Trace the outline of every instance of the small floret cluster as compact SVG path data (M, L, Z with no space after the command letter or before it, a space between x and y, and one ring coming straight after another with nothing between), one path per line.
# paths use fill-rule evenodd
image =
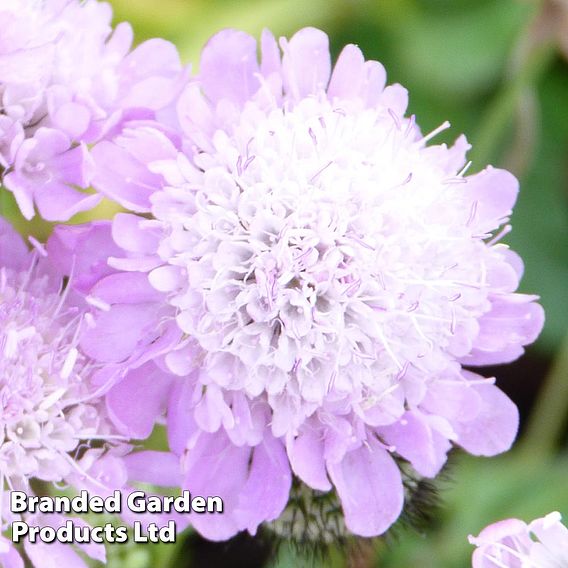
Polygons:
M518 519L507 519L487 526L477 537L469 536L470 543L477 547L473 554L472 564L473 568L491 568L504 566L508 568L559 568L563 566L568 566L568 529L561 523L561 515L557 511L540 518L536 519L528 524Z

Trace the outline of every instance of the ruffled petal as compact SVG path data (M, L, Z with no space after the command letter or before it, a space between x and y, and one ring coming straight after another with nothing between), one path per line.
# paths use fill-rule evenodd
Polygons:
M324 454L324 443L323 436L319 435L316 430L305 428L299 435L288 443L287 448L291 466L295 474L303 480L308 486L321 491L328 491L332 488L326 473Z
M145 439L150 435L158 418L165 410L173 380L172 376L162 371L153 363L147 363L138 368L131 370L123 380L110 389L106 396L106 406L111 419L120 432L130 438Z
M200 81L207 97L214 103L227 99L241 105L255 93L259 87L258 79L255 75L259 72L256 41L252 36L238 30L226 29L213 36L203 49L200 65Z
M320 30L309 27L297 32L288 42L281 38L281 46L284 54L282 61L282 72L285 90L296 100L325 91L329 80L331 69L331 62L328 36Z
M385 426L377 429L377 433L382 437L387 444L394 446L394 451L401 456L409 461L418 473L427 477L435 477L439 472L447 460L447 453L451 447L451 443L428 423L427 417L415 412L409 411L396 423L390 426Z
M341 462L327 464L329 475L336 488L342 504L346 526L351 532L364 537L376 536L385 532L400 515L403 504L403 487L400 471L392 458L377 441L371 438L367 444L347 453Z
M288 501L291 484L291 475L290 468L282 442L269 435L267 435L262 443L254 448L248 478L239 495L239 504L234 513L240 528L247 529L252 535L256 534L259 525L263 522L271 521L280 516Z
M458 420L452 421L452 425L457 435L457 443L470 453L474 455L491 456L507 451L512 446L517 434L519 423L519 413L516 406L499 388L491 384L476 384L471 386L479 394L481 401L481 406L478 414L474 419L462 422ZM482 377L463 371L464 375L473 380L478 380Z

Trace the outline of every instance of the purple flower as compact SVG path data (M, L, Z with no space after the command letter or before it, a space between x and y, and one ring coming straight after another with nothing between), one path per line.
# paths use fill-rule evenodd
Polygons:
M104 404L104 385L97 384L97 367L81 350L78 343L81 330L86 323L85 312L74 303L69 286L65 289L41 246L37 244L37 251L30 252L22 240L5 221L0 220L0 390L2 440L0 444L0 475L3 491L7 488L33 493L31 480L65 484L78 488L89 488L93 493L104 494L123 486L126 481L126 469L120 457L126 448L117 443L123 438L112 425ZM2 537L0 541L0 557L3 566L22 566L16 553ZM9 497L7 490L0 513L1 531L7 530L10 522L20 516L10 512L7 505ZM27 543L26 550L36 566L42 567L42 546ZM85 548L85 553L104 561L104 546L93 545ZM76 552L59 544L65 557L78 562ZM102 446L90 448L94 441L105 442ZM23 513L24 519L31 523L33 517Z
M122 23L113 30L111 26L112 11L109 4L91 0L85 2L57 0L9 0L0 6L0 27L3 31L0 41L0 173L4 170L3 183L13 193L24 216L29 219L33 216L35 203L41 216L49 220L66 220L76 213L92 208L102 197L78 191L89 188L95 173L86 145L102 140L125 117L154 118L167 110L185 76L175 47L166 41L156 39L145 42L130 52L133 32L128 24Z
M337 490L348 530L363 536L381 535L398 518L404 503L402 460L408 461L419 476L436 477L454 444L473 454L490 456L508 450L517 434L517 407L487 378L462 368L513 361L539 335L544 315L534 296L516 293L523 262L500 241L519 189L511 173L492 168L466 177L466 139L461 136L451 148L427 144L445 125L424 137L412 117L406 118L407 92L399 85L385 86L385 71L378 62L366 61L357 46L346 46L332 71L326 34L308 27L278 45L269 32L262 35L262 61L257 63L255 40L242 32L226 30L213 37L203 51L199 76L187 85L177 101L178 116L161 131L136 122L126 123L93 154L108 165L115 147L120 163L100 170L100 190L145 216L118 214L111 224L80 228L60 227L51 242L59 258L75 258L86 285L80 290L105 308L93 310L94 325L81 339L91 358L116 364L139 365L141 354L152 351L155 366L180 378L162 384L167 394L169 443L184 487L204 489L227 498L227 512L222 520L203 517L192 521L207 538L224 539L245 528L254 533L260 521L275 519L284 508L293 473L309 487L321 491ZM84 244L95 233L105 245L89 253ZM146 409L145 397L131 382L132 401ZM135 418L116 408L115 417L125 427ZM132 292L109 285L120 279Z
M469 536L469 542L477 547L473 554L472 563L473 568L558 568L568 565L568 530L561 522L561 515L557 512L553 512L528 524L518 519L507 519L490 525L481 531L478 537Z

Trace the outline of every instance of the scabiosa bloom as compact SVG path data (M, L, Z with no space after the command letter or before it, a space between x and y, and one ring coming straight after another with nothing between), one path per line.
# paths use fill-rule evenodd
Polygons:
M93 441L115 441L120 438L107 417L99 386L89 381L97 367L78 349L78 339L85 314L69 301L68 290L62 291L62 280L56 277L46 258L41 256L46 251L37 243L38 251L29 252L22 240L5 221L0 220L0 397L1 402L0 483L4 494L0 516L3 531L17 515L11 513L8 506L9 490L20 490L33 495L31 480L66 484L104 494L121 487L126 482L126 470L120 458L123 451L118 445L91 447ZM22 566L15 553L3 540L0 544L0 561L3 566ZM41 566L46 557L41 546L26 542L26 552L36 566ZM71 548L58 544L53 544L68 566L77 565L78 558ZM104 546L95 544L85 547L85 553L104 561ZM59 523L59 516L44 520L46 524ZM34 515L23 516L29 522L33 522Z
M469 536L469 542L477 547L473 554L472 561L472 568L561 568L568 565L568 530L561 522L561 515L557 512L553 512L528 524L518 519L508 519L493 524L483 529L477 537Z
M176 84L183 76L177 51L170 43L157 39L146 42L129 53L132 42L132 28L124 22L112 30L110 5L93 0L5 0L0 7L0 164L1 182L13 193L24 216L29 219L34 215L34 203L46 220L66 220L74 214L92 207L100 200L100 196L78 191L89 187L95 172L87 145L99 140L125 115L152 118L164 109L176 93Z
M506 224L519 188L511 173L490 167L475 175L465 176L467 141L461 136L452 147L427 145L438 130L424 137L413 118L406 117L407 93L400 85L385 86L385 71L379 63L365 60L357 46L346 46L332 71L326 34L308 27L278 46L270 32L262 35L262 63L257 62L255 40L242 32L227 30L214 37L203 50L199 76L187 86L177 103L180 138L140 125L127 125L114 141L139 179L147 181L137 210L146 215L118 214L110 227L59 228L54 242L74 253L87 274L85 292L106 304L83 339L93 357L102 361L131 360L160 340L159 367L184 379L174 384L167 412L171 451L179 458L181 483L193 491L220 494L227 500L223 518L197 517L191 520L205 536L222 540L245 528L254 534L260 522L279 517L291 487L291 472L314 491L337 491L348 530L363 536L381 535L401 514L410 476L436 477L453 443L473 454L490 456L509 449L517 432L518 414L515 405L488 379L462 367L513 361L537 337L544 319L535 297L516 293L523 262L499 240L511 228ZM105 234L109 263L102 269L100 247L89 261L81 258L85 247L77 245L79 233ZM108 284L112 278L136 283L127 301L117 298ZM132 185L107 182L118 200L132 200ZM122 328L112 313L140 319L139 331L127 323ZM107 339L121 327L125 340Z

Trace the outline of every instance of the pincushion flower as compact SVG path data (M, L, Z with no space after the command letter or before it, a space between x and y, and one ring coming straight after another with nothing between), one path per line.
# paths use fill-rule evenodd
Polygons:
M176 94L176 86L184 75L175 46L165 41L156 39L145 42L131 52L132 32L129 24L123 23L111 30L111 5L93 0L5 0L0 7L0 166L1 183L13 193L24 216L29 219L34 216L34 203L41 216L48 220L65 220L78 212L92 208L102 196L80 191L88 188L96 172L87 146L104 137L124 116L152 118L164 110Z
M561 515L557 512L553 512L528 524L518 519L509 519L497 522L483 529L477 537L469 536L469 542L477 547L473 554L472 563L473 568L561 568L568 565L568 530L561 522Z
M0 515L3 532L16 516L9 509L9 490L20 490L33 495L32 480L54 483L62 483L104 495L126 483L126 470L121 458L124 451L116 442L121 439L106 413L100 386L92 381L98 367L79 349L78 340L86 313L70 300L69 289L63 290L61 281L44 255L46 251L38 244L38 250L30 253L22 240L4 220L0 220L0 380L1 405L0 478L4 495ZM0 561L3 566L24 566L16 553L3 539L0 543ZM45 565L46 557L37 546L27 542L26 552L36 566ZM79 562L77 554L68 546L54 544L62 558L71 566ZM104 546L94 544L85 548L85 553L104 561ZM58 523L58 518L53 517L47 524ZM24 515L26 520L32 522L34 516ZM92 447L94 440L99 442L98 447Z
M226 497L226 513L220 518L192 518L194 524L207 538L224 539L245 528L254 533L261 522L278 518L286 504L293 474L314 491L337 491L348 530L367 537L384 533L400 515L411 476L435 477L445 463L448 450L455 444L475 455L490 456L509 449L518 429L518 409L493 381L464 368L513 361L538 336L544 315L534 296L516 293L523 262L500 241L519 189L511 173L491 167L468 177L465 154L469 146L463 136L451 147L427 144L440 129L423 136L413 117L406 117L407 93L400 85L385 86L385 71L377 61L367 61L353 44L343 50L332 72L327 35L309 27L279 46L268 31L262 35L262 61L257 63L255 39L241 32L227 29L214 37L203 50L199 76L189 83L177 101L178 131L168 132L135 122L125 123L114 139L102 143L108 157L114 145L128 164L130 179L146 180L135 210L145 215L118 214L112 223L83 228L58 228L50 246L82 265L87 276L82 292L98 298L106 308L93 313L94 324L81 339L92 357L102 362L135 361L148 347L154 350L159 367L183 378L163 387L169 393L168 434L182 486ZM99 179L100 189L124 203L136 199L132 184ZM109 282L120 278L133 286L128 299L115 297ZM125 337L108 336L123 313L141 326L124 325ZM96 233L102 244L94 254L81 245ZM148 468L155 468L156 454L148 454ZM133 401L142 399L130 383Z

